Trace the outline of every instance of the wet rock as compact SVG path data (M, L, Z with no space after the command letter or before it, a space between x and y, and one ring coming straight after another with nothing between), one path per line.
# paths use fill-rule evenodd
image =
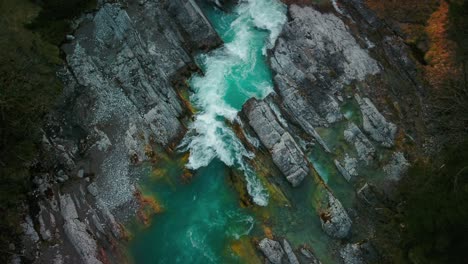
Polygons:
M387 165L385 165L383 169L386 174L388 179L395 181L399 181L404 174L405 174L408 169L410 165L409 163L404 156L404 154L400 152L395 152L392 156L391 160L390 161Z
M357 176L358 174L357 169L358 163L357 159L350 157L347 153L343 161L345 170L352 176Z
M187 40L189 43L188 49L194 51L201 49L211 49L222 44L222 41L202 11L194 0L189 1L181 0L174 0L170 1L162 1L169 6L167 9L170 14L174 16L175 22L179 24L180 28L176 29L172 29L172 31L179 30L177 31L185 32L188 36ZM228 4L229 0L218 0L221 5Z
M286 254L288 258L290 264L300 264L298 259L294 252L289 243L286 239L283 239L283 247Z
M34 242L34 243L39 241L39 236L37 232L34 227L34 225L31 216L27 215L25 219L24 223L21 224L24 233L30 240L30 241Z
M307 263L312 264L321 264L321 263L310 250L304 247L303 246L300 250L301 254L307 259Z
M326 126L328 125L326 121L317 111L314 107L309 107L313 104L307 101L307 97L304 96L297 87L297 85L289 76L285 76L278 74L274 79L276 84L278 84L279 92L283 101L285 108L289 113L293 114L292 117L304 130L310 134L313 134L312 130L318 126ZM280 61L273 61L273 66L276 63L283 63L289 65L288 63Z
M309 168L302 152L292 136L281 125L274 113L266 102L262 100L250 99L244 106L243 111L248 120L248 123L253 129L258 136L263 145L270 151L273 160L275 164L280 170L289 182L294 186L298 186L309 173Z
M372 144L367 138L355 124L350 122L344 132L344 137L346 141L350 144L354 145L357 153L360 160L365 161L367 165L374 159L375 155L375 149Z
M259 246L260 249L268 260L273 264L281 264L285 263L286 259L287 256L286 256L285 252L278 241L272 240L268 238L264 238L264 239L260 241Z
M341 165L339 161L335 159L334 162L335 165L338 170L341 174L348 182L350 181L352 177L350 173L348 173L348 171Z
M80 169L79 171L78 169L77 176L79 178L83 178L84 176L84 169Z
M388 147L392 147L394 144L395 136L397 131L397 127L392 123L387 121L384 116L380 113L371 101L367 98L362 99L356 93L355 98L359 105L362 113L363 119L363 127L365 131L369 134L372 139L378 142L383 146Z
M205 2L207 2L211 4L213 4L218 7L221 8L223 7L224 1L222 0L205 0Z
M329 235L336 238L344 238L348 236L352 223L352 222L344 208L339 200L334 197L334 195L327 190L328 202L328 207L320 213L320 219L322 226L325 232Z

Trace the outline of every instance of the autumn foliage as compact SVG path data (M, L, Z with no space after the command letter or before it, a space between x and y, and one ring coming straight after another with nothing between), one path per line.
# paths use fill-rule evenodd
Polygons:
M425 77L434 88L438 89L442 89L448 78L458 78L460 73L460 72L455 62L456 54L455 55L456 45L453 41L449 39L449 15L448 17L449 6L447 2L442 1L439 7L429 18L425 31L428 36L430 44L429 49L426 53L425 59L428 64L425 68Z

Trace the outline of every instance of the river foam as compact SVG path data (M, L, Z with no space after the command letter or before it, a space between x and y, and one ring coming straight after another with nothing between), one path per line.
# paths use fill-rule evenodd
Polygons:
M194 75L189 82L194 92L191 96L191 102L199 111L196 116L180 146L183 151L190 151L190 156L187 167L191 169L196 169L207 166L213 159L217 158L229 166L235 167L242 170L246 177L248 190L255 203L263 206L268 203L268 194L251 168L246 164L245 159L250 159L255 156L246 149L225 121L233 122L243 103L251 97L262 98L269 94L272 90L271 74L267 65L265 55L267 49L272 47L280 33L283 25L286 21L286 7L277 0L248 0L240 3L227 20L220 24L217 29L226 44L222 47L207 54L198 56L197 60L205 75Z

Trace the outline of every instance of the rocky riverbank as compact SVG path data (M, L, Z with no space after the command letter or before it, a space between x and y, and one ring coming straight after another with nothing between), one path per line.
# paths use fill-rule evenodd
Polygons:
M185 132L184 120L191 115L183 99L185 72L196 70L192 55L195 51L210 49L222 43L195 1L149 1L101 1L95 11L85 14L75 21L73 34L67 36L67 42L62 46L66 59L66 67L58 73L66 86L56 110L49 115L47 124L43 131L43 145L40 168L34 177L36 189L32 195L29 211L24 227L25 233L21 258L36 263L120 263L126 258L120 242L126 235L122 223L134 217L139 206L135 195L137 191L135 185L141 173L137 165L151 158L150 149L157 146L169 149ZM15 255L12 262L20 262L20 255Z
M406 147L421 140L421 118L423 106L417 102L424 101L424 91L416 73L416 64L401 38L380 22L374 14L360 1L333 1L328 4L333 8L324 8L324 4L314 4L303 1L297 4L287 0L289 20L270 54L270 63L274 72L275 94L263 100L252 99L245 104L240 116L246 142L259 141L287 181L294 187L299 186L305 177L313 177L315 186L314 206L325 233L336 239L336 256L344 263L365 263L379 260L372 242L378 244L374 226L379 224L372 220L372 215L379 215L377 205L392 195L392 187L405 173L409 165L408 159L413 153ZM344 207L330 186L323 180L310 160L310 153L319 148L335 165L337 170L355 190L358 198L351 207ZM290 246L272 240L264 239L257 245L271 263L298 263L296 258L285 253ZM267 179L273 186L276 180ZM301 255L299 247L295 254Z
M58 73L66 86L56 111L50 114L44 131L40 169L34 179L35 189L30 204L29 213L23 225L25 232L21 257L36 263L117 263L126 259L120 242L126 239L126 232L121 224L134 217L140 205L135 197L137 182L142 173L139 164L152 159L154 152L172 149L183 136L192 113L185 97L185 79L189 73L197 70L192 55L199 50L208 50L220 45L221 41L195 1L142 0L138 1L101 1L95 11L84 15L75 22L75 31L62 46L68 65ZM391 195L393 185L406 172L412 153L406 146L410 144L421 144L421 116L423 112L424 88L419 82L415 63L401 39L358 0L346 1L331 1L326 7L306 1L288 1L288 20L274 46L269 52L269 62L274 73L274 93L262 100L252 99L245 104L237 119L238 133L246 148L271 161L282 177L265 177L261 180L279 193L293 192L303 184L313 184L314 193L310 208L319 220L323 230L333 242L335 257L345 263L364 263L378 258L373 246L375 223L369 216L377 213L377 206L385 196ZM320 263L309 246L296 247L283 238L274 235L259 241L257 255L263 255L270 263ZM313 151L320 151L334 166L335 174L354 190L348 197L336 191L330 182L320 174L311 157ZM260 175L271 168L254 167ZM210 1L224 9L223 1ZM15 255L13 261L20 261L20 255Z

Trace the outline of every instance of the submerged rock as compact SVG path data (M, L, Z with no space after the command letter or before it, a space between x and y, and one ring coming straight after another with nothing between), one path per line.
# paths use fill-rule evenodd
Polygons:
M285 251L288 258L290 264L300 264L298 259L294 252L289 243L286 239L283 239L283 245L284 251Z
M300 250L301 254L307 259L307 263L312 264L321 264L321 263L316 257L308 248L302 247Z
M335 165L338 170L345 179L349 182L352 178L351 174L341 165L339 161L335 159L334 162Z

